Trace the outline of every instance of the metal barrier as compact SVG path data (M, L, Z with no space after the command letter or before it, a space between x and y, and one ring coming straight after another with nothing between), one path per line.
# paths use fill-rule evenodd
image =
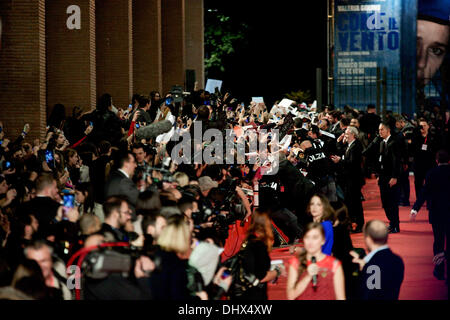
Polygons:
M365 74L345 75L330 79L333 89L334 104L341 109L346 105L359 110L365 110L368 104L372 104L376 106L377 114L384 114L386 110L391 110L396 113L402 113L401 107L402 101L403 88L409 84L415 83L416 79L416 73L407 70L401 71L391 71L386 68L374 68L365 70ZM424 105L424 99L433 99L438 100L441 98L442 86L441 75L437 75L423 88L416 94L418 107Z

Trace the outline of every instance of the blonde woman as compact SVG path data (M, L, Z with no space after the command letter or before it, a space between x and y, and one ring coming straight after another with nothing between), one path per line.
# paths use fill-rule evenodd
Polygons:
M149 279L149 283L153 298L156 300L186 300L190 299L189 293L187 287L188 281L186 269L187 269L187 261L191 248L191 234L190 229L183 216L179 215L174 215L168 219L167 224L161 233L157 241L159 248L156 252L154 258L152 259L156 266Z

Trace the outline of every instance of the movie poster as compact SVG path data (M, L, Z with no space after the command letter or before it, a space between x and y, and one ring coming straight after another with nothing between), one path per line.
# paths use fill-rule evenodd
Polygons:
M449 48L450 28L450 0L418 0L417 33L417 110L418 116L424 116L429 119L431 112L439 110L441 115L447 117L446 121L448 121L448 111L450 107L450 52Z
M416 0L334 0L334 103L339 109L346 105L363 111L370 104L376 105L379 111L391 110L397 113L405 112L412 113L414 109L415 64Z

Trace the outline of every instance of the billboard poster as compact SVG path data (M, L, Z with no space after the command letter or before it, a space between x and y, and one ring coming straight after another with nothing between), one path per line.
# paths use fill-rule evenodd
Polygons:
M450 52L449 48L450 28L450 0L418 0L417 25L417 98L416 104L419 116L429 117L431 112L435 112L437 107L444 118L448 121L448 111L450 107Z
M415 62L416 14L416 0L334 0L334 6L334 104L339 108L348 105L353 108L363 110L370 104L376 105L379 110L391 110L396 113L406 112L411 114L414 109Z

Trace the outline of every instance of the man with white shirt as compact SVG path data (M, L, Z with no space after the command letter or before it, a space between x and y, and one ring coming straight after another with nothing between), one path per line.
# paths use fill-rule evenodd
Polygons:
M388 123L384 122L379 125L379 133L381 140L380 145L380 149L378 157L378 182L382 204L384 210L389 221L389 226L388 228L390 233L396 233L400 232L399 223L399 211L398 202L400 189L399 188L398 179L401 173L401 157L399 151L402 149L398 147L397 141L391 134L391 129Z
M133 183L132 178L134 174L135 170L137 166L133 153L129 152L121 154L119 159L118 165L119 169L115 171L111 174L110 178L106 185L105 192L105 198L112 196L122 195L127 197L131 207L133 220L133 222L136 218L135 208L139 192L136 185Z
M360 265L360 289L358 297L363 300L398 300L400 290L404 277L404 264L402 258L392 252L387 243L388 239L388 230L385 224L379 220L371 220L364 226L364 238L366 246L370 253L361 259L355 251L350 252L353 258L353 262Z
M332 156L331 158L333 162L340 165L340 171L342 175L340 179L344 190L344 201L348 209L349 215L351 219L358 226L351 232L356 233L360 233L364 224L364 217L361 196L361 189L364 184L364 178L362 168L362 154L363 148L361 142L357 139L358 131L355 127L348 126L345 132L343 141L348 144L343 155L341 156Z

